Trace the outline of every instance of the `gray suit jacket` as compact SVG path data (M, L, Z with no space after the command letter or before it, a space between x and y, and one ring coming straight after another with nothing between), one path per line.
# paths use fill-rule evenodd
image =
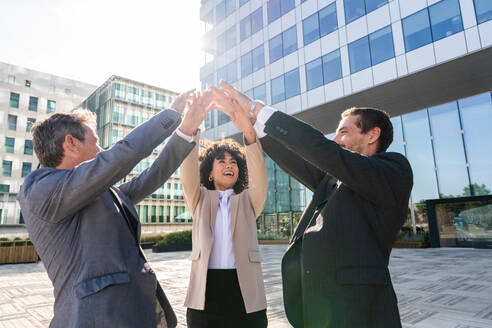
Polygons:
M368 157L345 150L310 126L281 112L275 112L265 124L266 137L260 139L265 152L287 172L314 192L313 198L305 210L291 240L287 251L282 260L282 272L285 310L289 321L294 327L377 328L387 328L401 327L396 296L391 282L388 266L392 246L398 232L407 217L409 195L413 184L412 170L406 158L400 154L383 152Z
M169 327L176 327L176 317L144 255L139 245L140 235L140 224L134 206L162 185L177 168L194 146L174 134L153 164L146 170L132 180L117 187L112 186L125 177L137 163L147 156L176 129L180 122L180 115L172 110L164 110L136 128L110 149L99 153L95 159L83 163L71 170L63 170L52 168L42 168L34 171L26 177L18 196L28 232L53 284L55 297L54 314L50 327L149 327L155 328L156 296L164 309Z

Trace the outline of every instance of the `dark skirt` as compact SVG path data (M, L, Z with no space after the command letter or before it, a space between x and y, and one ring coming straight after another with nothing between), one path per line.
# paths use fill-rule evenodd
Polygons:
M229 327L260 328L267 327L267 322L266 309L251 313L246 313L244 304L238 281L236 269L208 269L206 287L205 306L204 310L187 309L187 326L193 328L212 328Z

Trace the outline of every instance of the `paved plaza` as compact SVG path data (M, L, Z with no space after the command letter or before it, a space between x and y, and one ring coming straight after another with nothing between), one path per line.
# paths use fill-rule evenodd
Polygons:
M492 250L443 248L441 249L395 249L392 254L390 266L393 281L398 297L402 321L404 328L492 328ZM52 314L53 298L51 284L41 263L35 264L0 265L0 328L48 327ZM154 254L148 251L148 257L177 314L180 327L185 327L185 309L183 305L186 291L190 267L189 252L179 252ZM280 269L280 261L286 245L262 245L263 268L268 304L269 328L289 327L283 311Z

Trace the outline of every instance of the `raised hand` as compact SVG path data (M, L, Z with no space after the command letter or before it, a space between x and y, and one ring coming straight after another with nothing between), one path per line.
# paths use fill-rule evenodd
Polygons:
M236 99L235 97L231 96L227 90L223 89L219 89L213 86L212 85L211 90L213 92L215 103L215 108L222 111L230 117L232 121L236 128L243 132L247 144L254 143L256 138L256 133L254 129L249 115L249 111L245 111Z
M185 105L192 95L196 89L192 89L179 95L173 102L170 107L175 110L176 110L181 116L185 108Z
M210 91L206 91L200 94L200 92L191 94L191 100L187 100L188 109L179 128L180 131L187 135L193 135L199 127L209 110L214 106L213 97L213 93Z
M245 112L249 115L250 108L253 101L253 100L246 95L240 92L231 85L226 82L222 80L220 82L221 87L226 91L228 95L235 99L237 102Z

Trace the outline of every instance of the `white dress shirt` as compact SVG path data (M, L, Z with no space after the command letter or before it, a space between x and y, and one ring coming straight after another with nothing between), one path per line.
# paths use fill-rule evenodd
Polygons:
M230 197L233 193L233 189L228 189L224 191L219 191L219 205L215 222L213 244L208 266L209 269L236 269L233 248L231 229L230 206Z
M258 138L262 138L267 135L264 131L266 121L274 114L277 110L271 107L265 105L259 112L257 118L257 119L254 125L254 128L256 132Z
M235 258L233 250L232 238L230 220L231 222L230 213L230 197L233 193L233 189L228 189L224 191L219 191L219 204L215 222L213 244L211 254L209 261L208 268L213 269L235 269ZM185 134L178 129L174 130L178 136L189 142L193 142L193 137Z

